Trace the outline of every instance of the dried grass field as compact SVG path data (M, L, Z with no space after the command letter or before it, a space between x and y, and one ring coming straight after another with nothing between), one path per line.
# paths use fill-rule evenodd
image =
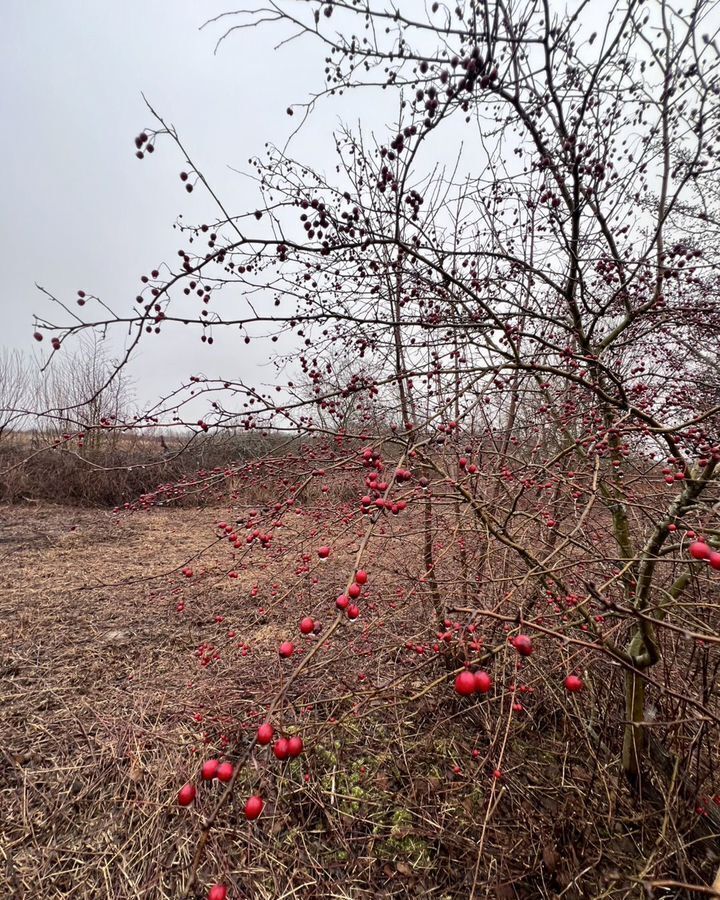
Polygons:
M272 693L289 671L277 654L278 642L292 636L301 650L322 637L299 640L297 621L308 612L329 623L334 596L346 577L356 536L349 532L331 563L302 570L280 544L265 552L232 555L216 539L217 509L152 510L128 515L48 506L3 508L0 514L0 896L11 898L180 898L202 821L219 795L218 785L201 785L195 807L178 808L178 787L197 776L201 761L212 754L240 761ZM503 685L512 680L512 658L498 655L493 673L496 689L484 702L470 705L454 696L437 654L416 650L434 636L426 600L408 591L410 559L382 557L383 535L377 537L373 586L363 616L320 651L289 692L279 728L303 735L307 750L299 759L280 765L267 750L255 750L234 786L237 797L210 834L198 891L221 876L237 898L512 897L647 897L643 883L666 871L711 879L716 846L690 800L682 817L667 817L661 807L638 808L618 772L616 755L596 749L581 716L553 695L541 654L526 668L522 715L514 715ZM266 811L256 823L246 823L241 811L245 796L259 788L267 799ZM318 539L300 516L284 543L312 548ZM679 887L653 896L687 896ZM487 630L487 642L503 639ZM591 693L575 702L592 704Z

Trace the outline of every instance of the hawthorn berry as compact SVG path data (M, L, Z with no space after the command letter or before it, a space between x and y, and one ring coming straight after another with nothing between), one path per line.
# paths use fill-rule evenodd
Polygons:
M584 684L581 678L575 675L571 674L564 679L564 685L567 691L572 692L579 692L583 690Z
M273 753L278 760L283 761L287 759L289 755L289 743L287 739L283 738L279 738L275 743L273 747Z
M279 649L279 653L280 657L285 658L291 657L295 649L293 643L289 641L285 641L280 645Z
M252 796L246 801L245 808L245 815L248 820L253 820L259 817L264 807L264 802L262 798L258 796Z
M455 682L455 691L462 696L469 696L476 692L475 678L473 674L467 670L457 675Z
M689 545L689 552L691 557L696 560L708 560L713 552L709 546L703 541L696 541Z
M232 763L226 761L218 765L216 778L217 777L220 782L227 783L232 779L234 770Z
M201 772L203 780L213 780L217 775L219 765L219 761L215 759L209 759L203 763Z
M179 805L186 807L192 804L196 797L196 787L191 783L186 783L180 790L178 793L178 801Z

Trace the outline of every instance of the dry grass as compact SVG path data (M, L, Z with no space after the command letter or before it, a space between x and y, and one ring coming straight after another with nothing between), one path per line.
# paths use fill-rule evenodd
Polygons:
M150 867L141 862L146 847L165 847L172 811L162 799L163 791L173 793L178 756L192 734L187 713L189 668L186 661L191 648L188 630L172 623L165 609L147 607L153 581L135 587L92 589L95 584L159 574L166 564L151 542L156 537L169 545L156 518L126 532L108 516L74 511L13 509L4 516L2 605L4 742L5 780L9 795L5 804L8 874L15 891L41 891L43 896L152 896L150 884L135 883L134 864L149 873ZM184 535L175 534L175 549L179 555L193 541L191 520Z
M143 431L135 432L97 429L89 431L81 441L73 429L64 434L61 430L23 431L0 434L0 503L40 502L70 506L113 507L136 502L141 496L161 491L171 485L193 484L184 495L184 506L198 503L197 482L203 482L202 503L222 502L229 492L227 483L223 481L222 472L229 468L240 471L244 463L272 452L279 442L275 438L225 432L218 434L171 433L165 436ZM178 494L173 492L174 503L178 503Z
M157 510L120 517L98 511L19 507L2 509L0 521L0 638L2 642L0 797L2 898L178 898L197 839L201 815L210 811L217 789L202 785L195 809L177 809L177 788L197 775L200 759L212 752L239 759L286 667L274 653L279 640L293 635L301 612L324 613L345 577L354 534L331 563L295 577L282 547L235 561L238 579L226 577L231 563L226 545L213 544L218 510ZM395 603L395 588L408 582L410 561L385 558L375 566L375 606L312 664L290 693L280 726L304 734L308 753L282 767L261 750L237 781L237 798L212 832L199 884L222 880L233 887L232 898L519 897L647 897L643 882L662 877L699 884L712 882L718 844L699 825L693 805L674 799L671 813L654 805L638 806L617 773L617 734L594 712L590 694L574 707L551 690L538 657L523 676L534 688L522 716L512 716L509 692L499 690L483 703L469 706L453 698L438 658L403 652L404 641L427 639L430 614L421 598ZM267 811L250 827L241 814L245 795L256 788L268 799ZM299 518L283 541L315 546L310 526ZM220 650L220 659L203 668L195 650L205 641ZM513 661L499 655L494 672L497 685L511 680ZM190 580L178 570L208 545ZM620 686L617 672L595 694ZM693 896L679 887L654 896ZM588 721L606 738L599 750Z

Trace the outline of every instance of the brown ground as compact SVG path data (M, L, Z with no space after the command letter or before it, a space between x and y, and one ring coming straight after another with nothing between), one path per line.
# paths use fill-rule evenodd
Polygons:
M177 788L197 775L200 759L212 753L238 758L288 664L279 662L274 648L288 636L301 644L295 623L303 613L321 614L347 574L342 550L331 565L296 577L294 567L279 549L235 562L240 578L226 577L233 562L225 544L213 546L218 510L155 510L128 515L40 506L0 508L0 898L178 898L197 840L201 816L210 811L217 789L202 785L195 808L177 809ZM707 883L714 863L711 846L688 862L677 847L695 834L692 808L670 818L637 809L617 773L616 758L598 759L581 722L544 691L540 670L525 677L536 686L522 726L512 727L502 692L472 708L455 700L437 660L402 651L405 640L428 637L429 612L420 600L393 609L389 604L410 563L383 561L387 594L317 660L291 693L281 726L302 732L308 749L301 759L283 767L257 751L236 784L238 803L224 812L210 839L199 879L198 897L217 879L232 886L231 898L511 897L647 897L640 881L661 875ZM268 807L256 824L248 825L240 811L250 790L265 795ZM213 643L221 657L203 667L196 652L201 643ZM189 561L195 574L188 580L178 570ZM505 678L500 659L493 674L498 684ZM504 770L500 781L491 776L497 764ZM682 890L657 896L687 896Z
M194 552L202 515L188 511L180 518L157 513L120 522L108 514L70 509L17 507L4 510L1 521L0 616L5 801L4 810L8 884L20 896L73 897L98 896L142 896L136 888L153 897L153 887L136 885L132 854L166 840L167 805L159 801L162 788L172 795L177 779L171 776L185 743L198 737L187 710L188 681L193 675L189 631L171 615L171 601L152 596L168 585L162 575ZM135 583L112 586L129 578Z

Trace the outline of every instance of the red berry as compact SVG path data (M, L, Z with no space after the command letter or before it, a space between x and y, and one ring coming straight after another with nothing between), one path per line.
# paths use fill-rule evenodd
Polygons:
M217 773L217 777L221 782L226 783L232 779L234 770L233 765L229 762L223 762L218 766Z
M489 692L492 686L492 680L489 674L484 671L478 671L473 674L475 692L476 691L480 693L485 693Z
M258 727L257 734L257 743L264 746L268 744L272 741L274 734L274 728L268 723L264 723Z
M330 556L331 548L327 546L323 546L318 549L317 554L318 552L318 557L322 560L326 559Z
M455 689L457 693L463 696L469 696L476 692L475 677L470 671L464 671L457 676L455 680Z
M583 690L584 684L580 677L571 674L566 677L564 681L564 685L567 691L572 692L579 692Z
M712 551L709 556L708 560L710 567L716 570L720 570L720 552Z
M196 787L191 783L186 783L180 790L178 794L178 804L185 807L192 804L196 796Z
M215 884L210 889L207 900L227 900L228 895L226 886L222 884Z
M204 780L211 780L216 777L219 766L219 761L215 759L209 759L203 764L201 773Z
M245 805L245 815L248 820L253 820L259 817L264 807L264 802L262 798L258 796L251 796L247 801Z
M354 619L358 618L360 614L360 610L358 606L354 604L352 604L347 607L347 615L349 619Z
M360 585L364 585L368 582L368 577L367 573L363 570L358 570L355 576L355 582Z
M294 651L294 647L293 643L289 641L285 641L280 645L279 650L279 655L283 658L288 658L292 655Z
M349 603L349 599L346 595L342 594L336 599L336 607L339 609L346 609Z
M298 757L302 752L304 747L302 739L300 736L292 736L287 740L288 748L288 755L292 758Z
M306 617L301 620L300 625L300 630L303 635L310 634L314 629L315 625L314 620L310 617Z
M280 738L273 746L273 753L277 759L283 761L287 759L289 755L289 744L288 740L284 738Z
M347 593L351 599L356 599L360 596L361 592L361 588L358 583L354 583L349 586Z
M689 552L692 558L698 560L708 560L713 552L709 546L703 541L696 541L689 545Z
M532 641L529 636L521 634L514 638L513 645L518 653L522 656L529 656L533 651Z

